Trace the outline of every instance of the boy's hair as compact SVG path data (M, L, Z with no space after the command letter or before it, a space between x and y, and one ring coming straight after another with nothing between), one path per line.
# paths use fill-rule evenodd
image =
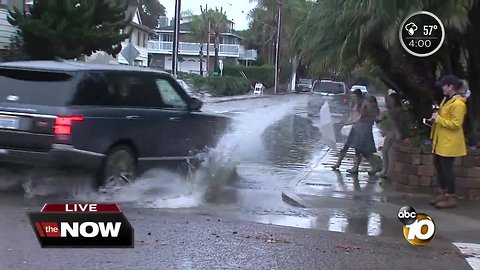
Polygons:
M397 93L393 93L387 96L387 98L389 98L393 99L394 102L396 106L397 106L401 107L402 105L402 101L400 95Z
M359 89L355 89L355 90L351 92L352 94L360 98L364 98L363 92Z

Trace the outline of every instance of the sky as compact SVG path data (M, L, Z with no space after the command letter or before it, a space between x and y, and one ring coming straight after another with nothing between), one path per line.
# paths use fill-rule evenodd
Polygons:
M249 19L247 17L249 11L255 7L256 3L250 3L250 0L181 0L181 11L184 12L188 10L193 12L193 14L200 14L200 4L204 9L206 3L209 9L212 8L218 7L219 10L222 6L226 14L229 19L234 21L235 25L235 30L244 30L248 28ZM174 17L175 13L175 0L160 0L160 3L165 6L168 18Z

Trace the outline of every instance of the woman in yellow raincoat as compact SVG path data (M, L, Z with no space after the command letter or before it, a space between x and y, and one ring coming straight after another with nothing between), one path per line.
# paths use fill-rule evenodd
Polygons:
M463 128L465 117L467 112L466 103L466 98L461 95L458 91L462 88L463 83L456 75L445 75L437 84L442 87L442 90L445 97L440 105L439 111L434 113L430 119L433 123L431 134L432 144L432 151L434 155L434 164L436 169L439 188L430 202L438 208L452 208L457 206L457 201L455 197L455 189L454 158L468 155Z

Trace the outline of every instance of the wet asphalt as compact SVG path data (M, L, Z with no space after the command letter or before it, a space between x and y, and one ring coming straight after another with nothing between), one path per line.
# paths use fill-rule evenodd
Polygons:
M114 192L109 196L84 195L82 190L70 197L57 190L67 191L73 180L33 185L28 195L23 191L3 191L0 196L0 269L44 269L47 264L49 269L100 269L111 268L138 269L391 269L469 269L464 259L447 239L436 241L429 247L421 249L410 246L404 240L397 222L376 211L370 200L330 196L321 202L314 197L305 197L311 207L301 207L282 197L282 192L301 180L301 176L315 168L326 158L325 147L318 125L320 120L306 116L306 95L288 95L269 98L205 104L204 111L224 114L239 119L237 133L225 140L226 149L230 150L236 166L235 172L230 171L230 163L222 164L225 160L215 157L212 163L214 168L202 180L214 185L189 194L191 185L185 185L184 177L163 171L140 181L138 185L125 191ZM135 248L131 250L45 250L40 248L25 215L25 211L38 211L45 202L62 202L67 200L118 202L135 229ZM360 182L350 181L347 176L343 184L346 189L366 188L381 196L385 189L376 182L364 179ZM338 142L345 140L339 133L345 117L335 116ZM171 185L161 184L168 178Z

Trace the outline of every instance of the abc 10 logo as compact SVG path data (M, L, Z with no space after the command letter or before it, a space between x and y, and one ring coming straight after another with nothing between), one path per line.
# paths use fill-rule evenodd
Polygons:
M429 215L422 213L417 213L413 207L409 206L404 206L399 210L397 215L400 221L403 225L403 234L405 238L411 245L418 246L427 246L434 239L436 232L436 228L435 224L433 220Z

